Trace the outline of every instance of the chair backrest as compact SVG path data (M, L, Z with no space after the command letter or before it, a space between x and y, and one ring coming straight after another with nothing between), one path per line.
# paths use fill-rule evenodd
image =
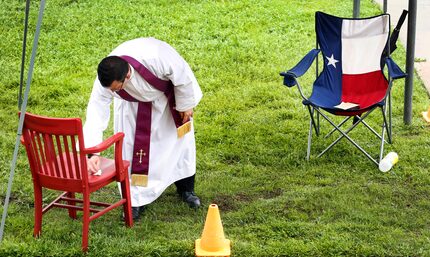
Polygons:
M88 181L87 167L85 155L79 153L77 146L82 149L84 146L82 128L82 121L78 118L50 118L26 113L23 126L23 142L25 146L33 178L44 187L60 190L74 189L78 188Z
M390 16L387 14L361 19L343 18L337 17L320 12L316 12L315 16L317 40L318 47L321 49L324 60L324 66L323 70L315 82L313 86L321 87L332 97L334 97L334 102L350 102L359 103L362 108L380 101L384 98L386 92L388 87L388 83L382 71L382 58L384 50L388 44L390 29Z

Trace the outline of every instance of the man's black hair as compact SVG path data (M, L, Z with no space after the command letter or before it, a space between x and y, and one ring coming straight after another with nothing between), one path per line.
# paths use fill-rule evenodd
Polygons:
M103 59L99 64L97 70L98 78L100 82L103 87L110 87L113 81L119 81L123 82L124 81L129 69L128 64L126 61L117 56L108 56Z

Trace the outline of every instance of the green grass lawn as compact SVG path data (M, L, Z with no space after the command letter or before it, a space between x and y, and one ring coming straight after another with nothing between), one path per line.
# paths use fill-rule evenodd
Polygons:
M314 14L317 10L348 17L352 15L352 0L308 0L203 1L75 0L47 0L45 13L28 106L28 111L42 115L85 118L85 111L98 62L120 43L129 39L152 36L170 43L189 62L205 95L195 114L198 168L196 190L205 206L194 212L177 198L174 187L170 188L148 208L142 219L128 230L119 219L120 210L116 210L91 223L88 256L194 256L194 239L200 238L209 203L219 204L226 237L232 241L232 256L430 256L430 177L428 173L430 146L429 126L422 120L420 112L428 109L428 96L420 80L415 79L414 85L412 126L403 125L404 80L396 81L393 91L393 123L394 143L385 147L399 154L400 161L391 172L382 173L356 149L343 139L328 155L316 159L316 151L324 149L327 143L322 137L314 138L313 153L309 162L305 160L308 129L308 115L296 88L289 89L283 86L279 72L291 67L315 45ZM81 256L81 222L68 219L66 210L54 210L44 216L42 237L37 239L32 238L33 218L33 190L25 153L21 146L13 186L4 239L0 246L0 256ZM17 101L25 0L0 0L0 65L1 69L0 84L0 200L3 207L17 128ZM374 137L363 130L358 130L350 135L376 155L378 144ZM369 0L363 0L361 8L362 17L379 14L380 8ZM114 199L118 197L116 185L96 193L96 199ZM37 1L32 1L29 43L31 47L38 9ZM393 56L402 68L405 64L405 51L401 46ZM310 72L301 81L309 95L314 74ZM55 194L46 191L45 200L52 200ZM379 116L372 115L370 123L379 122ZM329 132L328 124L322 123L323 132Z

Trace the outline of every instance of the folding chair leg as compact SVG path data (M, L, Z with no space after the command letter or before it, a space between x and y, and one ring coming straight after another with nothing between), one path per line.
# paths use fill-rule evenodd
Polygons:
M342 122L337 125L338 129L339 128L353 116L348 116L350 117L345 118ZM327 138L337 130L334 128L323 138Z
M367 127L372 133L380 139L382 140L382 136L375 131L371 126L366 123L363 119L359 118L358 117L359 121L361 121L363 125ZM387 133L389 133L388 131L387 129ZM386 142L385 140L384 138L384 142Z
M388 140L391 145L392 141L392 105L391 92L389 92L388 99L389 103L388 107L389 119L389 124L387 132L388 134ZM390 85L391 87L391 83L392 83L391 81Z
M352 126L345 132L338 128L336 126L327 116L322 113L320 113L329 123L339 131L342 135L336 140L320 154L317 156L319 157L321 156L335 144L341 139L344 137L348 140L358 149L364 154L374 163L378 166L378 162L373 158L360 146L346 134L361 122L360 121L355 124ZM370 112L367 112L363 118L364 119Z
M364 125L375 135L380 139L382 139L381 135L376 132L373 128L364 121L362 121L363 125Z
M384 151L384 145L385 139L384 141L385 133L385 128L386 126L385 121L382 126L381 139L380 153L379 156L379 163L382 160Z
M314 128L317 136L319 135L319 117L318 113L320 112L317 112L317 120L318 124L315 122L314 117L314 113L316 109L317 108L312 107L309 105L308 104L308 109L311 119L311 126L312 124Z
M347 134L353 129L361 122L363 122L363 119L370 113L366 113L364 117L363 118L359 118L357 122L356 122L344 132L330 120L329 119L328 117L322 114L321 114L327 121L333 125L335 132L336 130L338 131L342 134ZM328 146L325 150L320 153L317 157L321 157L324 154L336 144L345 136L343 135L341 135ZM352 115L344 120L345 121L352 117ZM340 125L343 125L344 122L341 122Z
M382 108L381 107L383 118L383 123L384 121L383 125L386 129L388 138L388 143L390 143L391 145L392 141L391 126L391 120L389 124L388 122L385 114L385 110Z
M381 161L383 157L384 151L384 145L385 141L384 139L386 130L388 138L388 143L392 144L391 118L392 117L389 117L389 121L387 121L387 118L385 114L386 112L385 108L381 108L382 113L383 117L382 131L381 133L382 137L380 151L380 157L379 161ZM389 106L389 109L391 109L391 106ZM391 112L391 110L388 111ZM391 113L388 114L391 115Z
M309 131L308 138L307 155L306 160L308 160L309 162L311 147L312 135L312 131L313 121L311 116L310 121Z
M317 131L318 131L317 135L321 134L320 133L320 117L319 112L316 113L317 119Z

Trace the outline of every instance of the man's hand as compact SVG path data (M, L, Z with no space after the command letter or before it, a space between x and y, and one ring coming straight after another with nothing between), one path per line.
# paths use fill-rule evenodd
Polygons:
M87 158L87 162L88 172L91 174L93 174L97 172L100 168L100 157L98 155L94 155L89 158Z
M190 119L193 115L193 108L190 109L183 112L179 112L182 119L182 122L183 124L190 120Z

